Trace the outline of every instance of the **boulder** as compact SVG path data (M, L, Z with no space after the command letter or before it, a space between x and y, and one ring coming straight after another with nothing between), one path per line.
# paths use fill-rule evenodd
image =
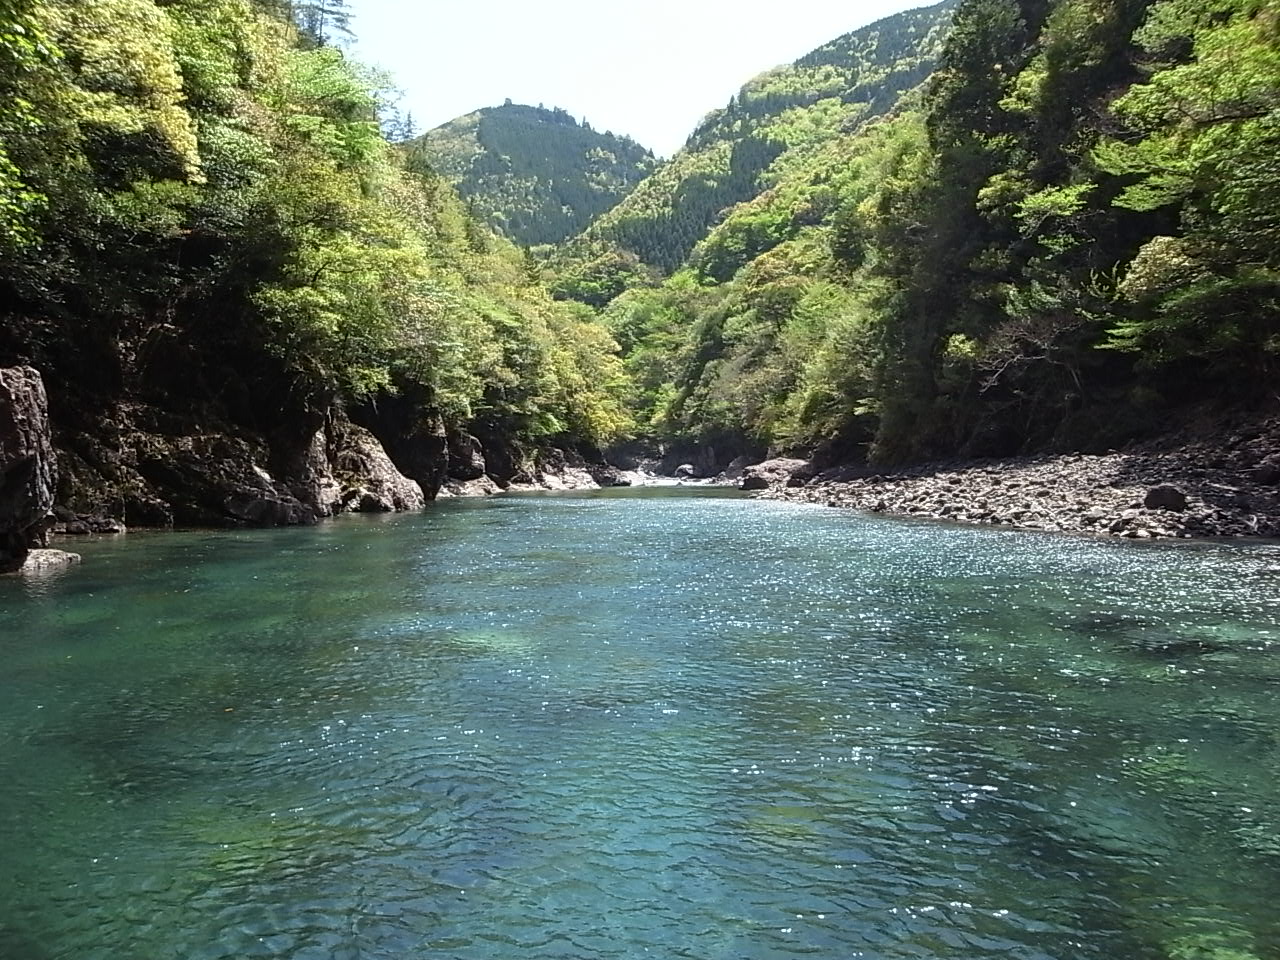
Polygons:
M588 464L586 468L596 484L603 488L618 487L630 487L634 481L625 472L609 464Z
M371 432L353 424L344 424L334 432L332 458L335 474L344 485L342 500L345 509L361 512L391 512L421 510L426 506L426 498L420 485L402 474Z
M1162 484L1149 489L1143 501L1143 506L1149 509L1159 509L1180 512L1187 510L1188 502L1186 494L1176 487L1166 484Z
M11 570L20 568L26 559L31 546L43 543L55 497L57 477L55 456L50 435L47 398L40 374L30 367L0 368L0 569Z
M82 559L79 554L53 549L41 549L30 550L17 572L26 575L35 575L53 572L80 563Z
M440 490L439 497L444 498L456 497L467 498L475 498L495 495L503 492L503 488L498 485L493 479L487 476L483 476L474 480L464 481L449 480Z
M752 464L752 458L745 456L739 456L731 461L725 468L722 475L726 480L735 481L741 478L744 470Z
M763 490L775 487L786 487L794 477L806 478L806 473L810 465L806 460L790 458L776 458L744 468L738 488L745 491Z
M479 440L470 434L462 433L453 433L448 436L448 476L451 480L466 481L478 480L486 474L487 467L484 450Z
M683 479L689 479L696 477L696 469L694 465L690 463L686 463L677 466L673 473L675 477Z

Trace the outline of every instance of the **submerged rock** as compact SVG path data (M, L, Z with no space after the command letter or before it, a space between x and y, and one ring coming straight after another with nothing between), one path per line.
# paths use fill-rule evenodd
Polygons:
M79 554L53 549L39 548L30 551L19 568L17 572L24 575L35 575L57 571L80 563L82 559Z
M1139 652L1153 656L1173 658L1219 652L1228 648L1222 644L1197 638L1160 637L1158 638L1140 638L1134 642L1134 646Z

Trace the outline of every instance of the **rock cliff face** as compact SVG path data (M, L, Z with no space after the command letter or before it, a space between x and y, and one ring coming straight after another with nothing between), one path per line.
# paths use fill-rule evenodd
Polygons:
M120 533L130 527L307 525L342 513L416 511L440 495L485 495L513 487L559 489L622 483L611 467L562 451L525 451L498 435L483 442L462 430L450 433L422 397L392 396L351 411L323 398L298 409L258 418L258 427L246 426L247 416L232 417L233 405L177 403L116 394L72 382L52 383L47 396L39 373L27 365L0 370L0 566L19 566L31 545L42 544L46 530L61 535Z
M142 404L122 403L103 415L93 433L58 431L57 440L64 452L65 475L59 489L59 513L68 532L102 530L104 519L135 526L271 526L304 525L345 512L391 512L423 509L427 499L421 486L399 471L374 433L350 422L342 411L332 410L312 433L309 423L283 424L273 441L226 422L179 417Z
M51 441L46 393L39 373L30 367L0 368L0 571L17 569L23 564L31 547L43 542L47 521L54 504L57 475L55 455Z

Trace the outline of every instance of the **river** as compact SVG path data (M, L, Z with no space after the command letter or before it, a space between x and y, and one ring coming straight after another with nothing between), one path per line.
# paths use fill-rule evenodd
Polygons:
M928 524L734 497L708 489L445 502L420 515L341 519L313 529L137 535L85 544L85 565L62 576L0 582L0 956L6 960L282 957L298 960L578 958L1056 960L1270 960L1280 951L1280 548L1266 544L1140 544Z

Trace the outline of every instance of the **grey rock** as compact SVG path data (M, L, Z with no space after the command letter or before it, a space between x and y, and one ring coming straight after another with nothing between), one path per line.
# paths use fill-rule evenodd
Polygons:
M344 485L343 502L346 508L364 512L397 512L421 510L426 506L426 498L420 485L402 474L374 435L363 427L347 423L333 440L336 448L333 462L335 474Z
M17 572L24 575L37 575L58 571L80 563L83 559L79 554L53 549L40 548L29 551Z
M752 458L745 456L741 456L732 460L726 467L723 473L726 480L736 480L740 478L743 472L752 462Z
M444 498L455 497L471 498L495 495L503 492L503 488L488 476L483 476L474 480L464 481L449 480L442 488L439 495Z
M786 487L794 476L805 477L812 474L808 461L792 458L776 458L744 468L738 489L749 491L768 489L774 487Z

